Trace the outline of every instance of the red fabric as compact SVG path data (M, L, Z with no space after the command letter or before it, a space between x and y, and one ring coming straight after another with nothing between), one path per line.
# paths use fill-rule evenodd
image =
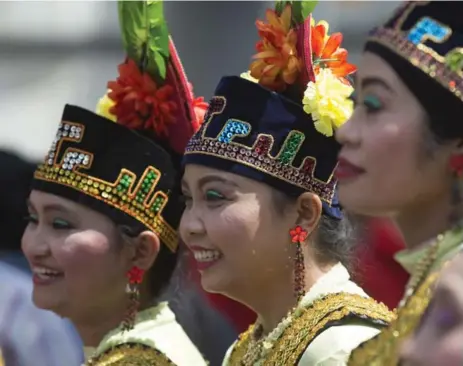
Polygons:
M384 303L391 308L395 308L398 304L403 295L406 284L409 278L409 274L393 259L396 252L404 248L404 244L400 234L395 227L390 221L383 219L372 219L369 224L368 236L365 238L366 242L359 250L359 267L357 271L359 276L357 280L367 293L375 299Z

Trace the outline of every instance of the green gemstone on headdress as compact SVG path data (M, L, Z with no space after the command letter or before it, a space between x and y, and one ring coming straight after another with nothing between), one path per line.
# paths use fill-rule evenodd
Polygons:
M278 157L277 156L277 160L281 163L285 165L291 164L298 152L305 138L304 133L297 131L292 131L287 137Z

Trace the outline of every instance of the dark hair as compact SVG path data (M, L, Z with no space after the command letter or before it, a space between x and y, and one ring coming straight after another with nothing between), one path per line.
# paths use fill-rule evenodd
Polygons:
M355 229L348 217L344 214L342 219L336 219L325 214L322 214L319 224L316 230L314 239L312 243L316 257L317 263L326 264L340 262L350 271L354 266L353 260L357 242ZM286 206L296 201L297 197L290 196L280 191L275 190L273 196L275 208L281 213Z
M151 299L156 299L168 285L176 267L179 255L177 250L175 253L170 251L170 249L161 241L160 249L156 259L153 265L148 272L148 280ZM130 226L125 225L119 226L122 234L130 238L134 238L141 234L143 231L147 230L142 224Z

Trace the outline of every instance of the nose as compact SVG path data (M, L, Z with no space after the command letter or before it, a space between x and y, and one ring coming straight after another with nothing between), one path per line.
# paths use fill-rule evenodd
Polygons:
M342 125L335 131L335 137L338 142L342 145L356 145L360 142L359 133L356 126L355 115L353 115Z
M28 225L25 230L22 237L21 242L21 247L24 254L29 260L33 259L42 258L50 255L51 251L45 236L39 226L33 227L30 225Z
M184 211L180 222L179 231L181 239L187 244L192 242L196 238L204 235L206 231L201 212L195 205L191 205L190 207L186 207Z

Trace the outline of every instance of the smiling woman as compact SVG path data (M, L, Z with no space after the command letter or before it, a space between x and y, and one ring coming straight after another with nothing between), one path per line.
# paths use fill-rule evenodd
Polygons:
M278 2L275 10L267 10L268 23L256 22L262 40L257 45L258 53L248 72L239 77L224 77L219 83L202 126L189 142L185 151L182 189L186 204L179 228L181 237L194 254L201 274L201 281L205 290L223 294L248 306L258 314L258 321L234 343L225 357L223 365L344 365L350 351L360 343L374 336L393 316L386 307L369 298L350 278L347 268L352 245L350 226L338 204L334 172L339 146L333 137L333 131L340 126L349 115L353 104L346 98L353 90L345 77L356 68L347 62L347 50L340 48L342 34L327 35L328 25L323 21L315 25L310 14L311 2ZM313 59L306 59L304 55L313 55Z
M33 300L37 306L71 319L86 345L87 365L103 365L114 364L131 366L136 364L204 366L206 362L176 320L167 303L159 301L161 292L170 279L177 263L179 239L176 231L184 205L179 199L178 174L180 158L187 141L199 124L200 113L195 113L193 95L172 41L164 24L161 2L119 2L120 17L128 59L119 67L120 75L116 81L110 82L108 95L99 103L98 110L104 117L78 107L67 105L53 143L45 160L36 170L28 203L29 222L22 239L22 247L34 274ZM159 27L144 29L145 20L155 18ZM175 134L168 134L172 121L176 121ZM145 44L150 44L154 53L145 52ZM155 48L152 42L161 42L162 46Z

